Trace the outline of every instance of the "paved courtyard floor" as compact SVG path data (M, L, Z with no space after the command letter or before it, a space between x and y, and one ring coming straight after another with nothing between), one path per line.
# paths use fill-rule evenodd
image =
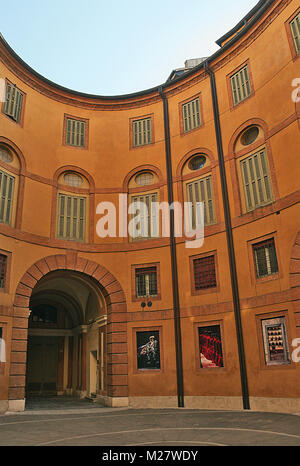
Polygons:
M107 408L87 400L57 397L46 399L32 399L27 401L26 410L22 413L10 413L0 416L0 446L142 446L173 446L177 448L181 446L300 446L300 415L243 411L212 411L184 409L147 409Z

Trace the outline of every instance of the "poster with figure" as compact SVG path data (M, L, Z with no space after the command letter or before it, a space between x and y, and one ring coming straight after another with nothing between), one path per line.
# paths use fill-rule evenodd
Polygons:
M221 333L220 325L216 325L212 326L198 327L199 342L200 360L200 364L201 368L213 368L224 367L222 348Z
M160 352L159 331L144 331L142 332L137 332L136 336L137 338L137 369L160 369Z
M3 338L3 330L0 326L0 375L3 375L4 373L4 368L6 360L6 354L5 341Z

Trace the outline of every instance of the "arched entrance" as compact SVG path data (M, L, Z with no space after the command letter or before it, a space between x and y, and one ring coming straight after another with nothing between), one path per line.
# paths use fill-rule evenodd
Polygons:
M105 344L106 332L105 328L107 316L105 299L99 287L90 278L79 272L61 270L50 272L39 280L33 290L30 300L29 308L27 364L26 377L26 398L33 395L76 395L81 397L88 396L92 397L103 396L106 392Z
M40 260L30 267L21 280L17 288L14 303L13 333L9 397L10 410L23 410L25 405L25 396L47 394L62 394L67 395L99 397L109 406L124 406L128 405L127 358L126 304L125 296L119 283L114 276L98 263L79 257L76 252L69 252L65 255L50 256Z

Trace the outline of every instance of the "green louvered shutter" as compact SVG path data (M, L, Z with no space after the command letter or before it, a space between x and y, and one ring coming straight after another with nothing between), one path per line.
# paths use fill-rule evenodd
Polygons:
M234 105L237 105L251 95L251 87L248 69L247 65L244 67L238 72L231 77L231 85Z
M264 149L241 161L241 165L244 189L247 210L250 211L272 202L273 198L267 160L265 149Z
M193 100L182 105L182 110L183 126L184 132L187 132L192 130L201 125L200 106L199 98L197 98Z
M78 120L67 118L66 121L66 144L78 147L84 147L85 145L86 122L79 120Z
M156 192L152 194L147 194L139 196L134 196L132 199L135 208L135 212L138 212L135 217L134 221L136 226L140 223L140 236L133 238L134 240L141 239L153 238L158 237L159 233L158 222L157 195Z
M13 198L14 186L15 178L5 172L0 171L0 222L10 225L11 221L12 208Z
M296 52L297 56L300 52L300 13L291 21L290 25L293 39L295 47Z
M187 184L187 198L189 203L191 203L191 211L190 226L194 229L198 226L201 219L200 216L200 207L196 204L202 202L204 203L204 225L210 225L215 223L215 211L213 195L212 184L212 180L211 176L209 176L193 182Z
M86 202L85 198L78 197L74 196L70 196L65 194L59 194L58 199L58 230L57 234L59 238L64 239L71 240L84 241L85 235L85 220Z
M151 118L145 118L147 119L142 119L133 121L133 146L136 147L144 145L151 144L152 142L152 127Z
M9 83L7 83L6 90L6 98L4 110L5 114L9 116L17 122L20 122L23 98L23 94L18 90L16 86L12 85Z

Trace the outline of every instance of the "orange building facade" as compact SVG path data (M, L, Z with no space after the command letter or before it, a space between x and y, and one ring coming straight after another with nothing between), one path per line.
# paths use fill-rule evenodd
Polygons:
M300 10L297 0L262 1L231 31L218 41L220 49L205 61L159 87L125 96L108 97L88 95L66 89L47 80L24 63L1 37L0 44L0 71L4 90L0 118L0 411L23 411L27 397L54 394L93 398L110 406L233 409L300 412L300 274L300 132L300 98L297 92L300 80ZM198 224L197 209L201 201L204 215L204 240L197 243L184 233L185 217L194 229ZM155 209L158 202L190 203L191 209L185 207L182 220L176 210L163 222L162 211Z

